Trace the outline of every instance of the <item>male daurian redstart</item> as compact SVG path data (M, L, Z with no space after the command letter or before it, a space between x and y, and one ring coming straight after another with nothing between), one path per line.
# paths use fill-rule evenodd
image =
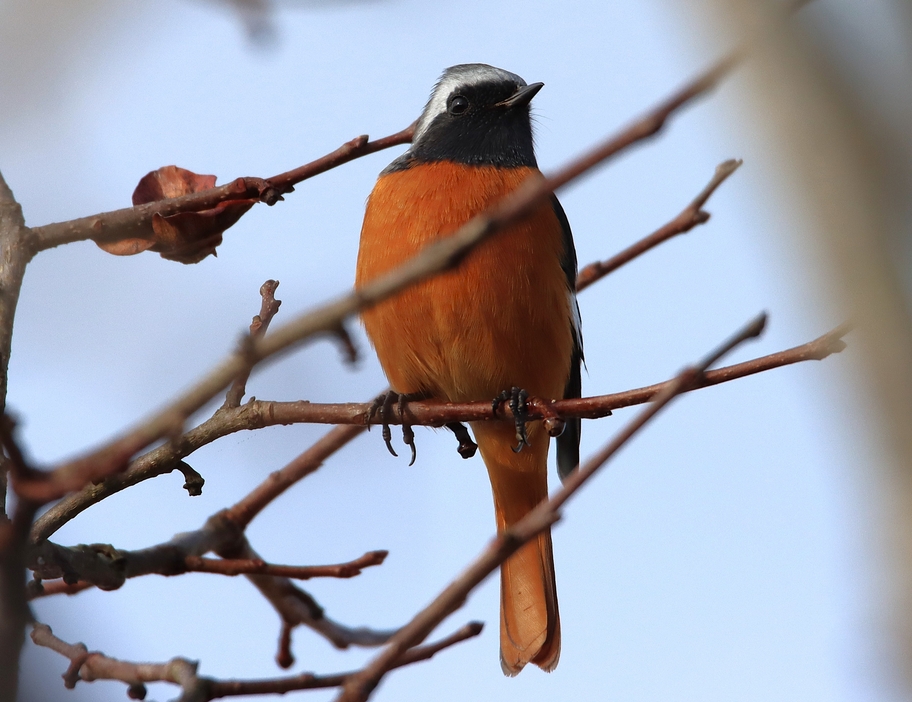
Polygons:
M539 398L580 397L582 346L575 292L577 261L568 221L554 195L531 214L498 233L471 252L457 268L412 287L362 313L364 325L394 392L455 402L490 400L518 387ZM364 284L406 261L428 243L445 237L516 189L526 178L541 178L534 153L529 103L544 84L528 84L517 75L485 64L464 64L445 70L416 125L411 148L382 171L367 203L357 264L356 287ZM551 672L559 661L561 637L550 531L542 533L511 556L501 568L501 665L506 675L515 675L529 662ZM473 422L472 429L491 481L497 527L502 531L519 520L547 496L547 460L550 438L539 421L522 423L516 428L502 421ZM559 473L564 477L578 464L580 420L569 420L557 443Z

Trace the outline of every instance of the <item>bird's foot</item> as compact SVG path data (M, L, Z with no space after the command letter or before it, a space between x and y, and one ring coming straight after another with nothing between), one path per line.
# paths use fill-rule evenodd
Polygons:
M516 453L520 452L524 446L530 446L526 430L526 423L528 419L528 391L513 386L509 391L504 391L492 401L492 409L495 416L500 405L509 402L509 407L514 418L516 433L517 445L512 449Z
M465 425L459 422L446 423L446 427L453 432L459 442L457 451L463 459L468 459L474 456L477 450L477 445L472 439Z
M391 443L392 435L389 422L394 402L396 405L398 418L402 427L402 435L403 443L409 447L411 453L410 466L414 464L417 455L414 432L411 426L405 419L405 411L408 400L420 399L423 395L419 393L401 394L391 390L378 396L373 402L368 412L368 423L372 422L375 416L379 417L382 429L382 437L388 450L393 456L398 457Z

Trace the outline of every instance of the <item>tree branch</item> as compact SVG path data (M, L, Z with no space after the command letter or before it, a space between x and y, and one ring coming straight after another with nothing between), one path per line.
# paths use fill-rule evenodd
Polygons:
M577 279L577 293L582 291L598 280L662 243L678 235L688 232L696 226L706 223L711 215L701 209L719 186L742 165L742 160L731 159L717 166L713 178L695 199L673 219L651 234L605 261L592 263L580 270Z
M320 676L308 673L288 677L257 680L218 680L197 676L197 663L181 658L174 658L165 663L135 663L119 660L97 652L89 652L84 644L69 644L57 637L47 625L36 622L30 635L35 644L51 649L69 659L70 665L63 677L65 686L71 690L78 681L112 680L124 682L129 686L128 695L134 699L143 699L145 695L145 683L166 682L178 685L183 689L182 702L203 702L224 697L249 695L284 694L291 691L340 687L354 672ZM412 649L391 667L397 668L427 660L440 651L480 634L483 628L481 622L471 622L448 636L432 644Z
M211 516L200 529L179 534L167 542L135 551L122 551L108 544L81 545L69 548L45 540L29 551L29 567L39 579L61 578L70 588L51 583L52 591L72 594L80 581L93 584L103 590L117 590L129 579L151 574L178 575L195 570L228 574L243 573L270 603L288 626L304 625L322 635L336 647L381 645L394 631L345 626L329 618L311 595L297 587L290 579L321 576L352 577L361 568L380 564L387 554L381 551L368 553L352 563L311 568L267 565L250 545L239 525L223 510ZM200 558L208 552L215 552L229 563L223 568L217 565L218 561ZM41 586L37 583L29 589L33 598L41 595Z
M362 421L361 425L336 426L309 448L280 470L273 473L245 497L226 511L226 516L243 529L270 503L290 487L306 476L320 468L325 460L364 431L367 427Z
M334 675L318 676L307 673L290 678L278 678L270 680L252 681L234 681L214 682L211 687L212 698L236 695L259 694L283 694L293 690L316 689L338 687L344 684L356 672L348 672ZM471 622L452 634L435 643L409 650L393 665L394 669L431 658L439 651L480 634L483 629L482 622Z
M297 566L270 564L258 559L216 559L188 556L184 560L188 572L212 573L233 576L251 574L285 577L300 580L323 577L347 579L360 575L364 568L381 565L388 554L386 550L369 551L357 559L345 563L319 566Z
M669 402L699 380L701 375L722 356L748 339L757 337L762 331L767 317L762 315L696 365L685 368L642 412L591 458L570 474L560 489L506 531L497 536L474 562L433 601L393 636L387 646L361 671L347 680L341 693L337 698L338 702L365 702L389 669L408 649L424 640L442 620L461 606L470 592L524 544L560 519L560 509L598 470Z
M197 212L213 208L225 201L256 198L271 205L282 199L283 194L293 192L293 185L355 159L394 146L410 143L413 132L413 125L397 133L374 141L369 141L366 135L359 136L319 159L271 178L241 177L229 183L181 197L158 201L63 222L36 227L31 230L30 247L32 254L72 242L87 240L104 242L143 236L151 226L153 215L169 216L182 212Z
M70 665L63 677L65 686L69 689L74 688L79 679L88 682L101 679L118 680L127 683L130 687L131 692L142 693L131 697L142 699L145 693L144 684L150 682L167 682L180 685L186 692L198 687L197 663L181 658L175 658L163 664L141 663L132 663L108 657L98 652L89 652L84 644L68 644L54 635L50 627L37 622L30 633L34 644L54 650L70 660Z
M25 224L21 208L1 173L0 175L0 249L3 253L3 264L0 268L0 412L5 412L8 382L8 369L12 339L13 324L25 269L31 257L24 243L30 233Z
M167 562L157 574L171 576L192 572L217 574L232 576L253 574L283 577L300 580L323 577L348 579L361 574L364 568L381 565L389 552L381 550L369 552L358 558L345 563L319 566L296 566L271 564L258 559L216 559L187 555L182 557L180 563L175 564L173 558L169 558ZM73 572L73 576L80 577L77 582L68 583L62 578L46 582L38 580L32 581L41 584L31 588L30 599L51 594L74 594L94 585L94 583L83 579L80 573ZM116 551L121 561L129 561L129 552ZM135 573L132 575L146 575L151 573Z
M0 518L0 670L5 671L0 677L0 700L12 700L16 698L19 658L24 637L24 628L29 615L23 584L25 563L25 546L29 525L34 515L33 506L26 502L19 502L11 519L6 516L6 490L9 473L12 468L26 470L25 462L19 454L15 465L8 455L0 456L4 503ZM14 319L26 266L31 256L23 242L30 231L26 228L21 208L1 173L0 175L0 287L0 416L5 412L8 387L8 375Z
M323 423L340 425L284 468L273 474L254 491L229 510L233 520L244 526L278 495L302 477L317 469L330 455L351 441L365 429L370 403L343 403L275 402L256 400L234 409L220 411L176 442L177 448L171 445L162 446L136 459L127 472L107 478L102 484L89 486L52 507L35 522L31 536L33 543L46 539L64 524L92 505L119 491L145 480L174 470L176 462L204 445L237 431L258 429L267 426L301 423ZM821 360L845 347L842 337L849 331L849 325L842 325L812 341L786 350L705 373L699 387L707 387L791 364L813 360ZM648 402L666 385L668 381L636 389L588 398L555 401L535 400L529 406L530 418L539 419L545 416L580 417L592 419L604 416L611 411ZM406 419L413 425L441 426L452 421L479 421L492 419L490 402L454 404L435 402L411 402L406 405ZM510 418L509 407L500 406L497 417ZM401 422L394 412L387 420L391 425Z
M249 329L249 340L265 335L269 325L281 306L281 301L275 299L274 294L280 282L273 280L268 280L260 287L261 303L261 309L259 314L254 317ZM236 378L230 387L223 407L227 408L240 406L241 401L246 392L246 383L249 377L249 370Z

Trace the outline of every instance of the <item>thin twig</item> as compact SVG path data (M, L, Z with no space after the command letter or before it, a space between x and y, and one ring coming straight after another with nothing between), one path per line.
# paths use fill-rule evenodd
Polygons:
M278 678L270 680L250 681L215 681L211 684L212 698L240 695L263 694L282 694L295 690L331 688L343 685L356 671L332 675L319 676L306 673L290 678ZM452 634L432 644L411 649L393 665L393 669L429 659L434 656L437 652L480 634L483 628L482 622L470 622Z
M167 682L179 685L185 690L192 689L197 683L197 664L186 659L176 658L161 664L127 662L112 658L98 652L89 652L84 644L69 644L54 635L50 627L37 622L30 633L34 644L54 650L70 660L70 666L64 677L65 687L72 689L80 679L87 682L101 679L118 680L126 683L132 687L139 687L149 682Z
M310 594L298 587L289 578L263 575L251 573L244 575L260 592L276 611L285 626L303 625L320 634L336 647L342 649L352 646L371 647L382 645L394 634L396 630L378 630L365 627L348 627L332 620ZM245 538L241 537L232 545L214 550L221 558L260 560L260 556L250 545ZM225 518L224 512L218 516Z
M306 673L289 677L255 680L217 680L198 676L196 663L183 658L174 658L165 663L134 663L113 658L99 652L89 652L84 644L70 644L57 637L46 624L35 623L31 635L34 643L59 653L70 661L69 667L63 678L66 688L73 688L78 681L112 680L126 683L130 688L131 697L142 699L145 694L145 683L164 682L178 685L183 688L182 700L201 702L231 696L281 694L297 690L330 688L342 686L354 672L325 675ZM484 627L481 622L470 622L446 637L432 644L411 649L391 666L397 668L427 660L442 650L479 635Z
M46 581L35 579L28 582L27 589L28 599L32 600L40 598L58 595L74 595L85 590L93 588L93 584L87 582L81 581L74 583L67 583L63 578Z
M240 570L272 605L283 621L290 626L303 625L322 635L338 649L353 646L377 646L387 641L394 631L348 626L332 620L309 593L296 586L289 577L311 577L320 576L351 577L356 569L380 564L386 552L370 552L353 563L312 569L268 565L250 545L240 528L222 510L211 516L200 529L179 534L167 542L132 551L123 551L106 544L81 545L67 548L46 540L29 550L29 568L41 579L61 578L75 587L69 590L51 581L52 592L72 593L79 582L91 583L103 590L119 589L128 579L153 574L170 576L188 573L198 564L201 570L218 571L212 560L199 558L205 553L214 552L229 563L221 571ZM38 584L30 587L30 597L42 596Z
M701 209L718 187L742 164L741 160L730 159L717 166L713 177L700 194L673 219L649 235L607 260L590 264L580 270L577 280L577 293L582 291L598 280L662 243L678 235L688 232L695 227L708 221L711 215Z
M254 317L250 325L248 339L258 338L265 334L271 321L280 308L281 302L273 297L280 281L268 280L260 287L261 305L260 313ZM246 392L246 384L250 374L249 368L236 378L229 388L223 408L239 407Z
M303 580L321 577L340 578L347 579L361 574L364 568L381 565L389 552L381 550L369 552L354 560L340 564L316 566L297 566L270 564L258 559L217 559L189 556L185 560L188 572L210 573L231 576L253 574L277 576Z
M381 565L389 552L380 550L369 552L358 558L346 563L317 566L298 566L271 564L258 559L216 559L188 555L183 558L183 569L176 570L170 560L159 574L172 576L192 572L218 574L230 576L257 574L282 577L301 580L324 577L348 579L361 574L364 568ZM82 579L71 583L61 580L40 581L41 587L35 586L30 593L30 599L57 594L73 595L96 584ZM144 572L133 572L124 577L155 574L155 570ZM129 561L131 552L119 552L122 561Z
M283 468L270 474L259 486L226 511L226 516L241 529L245 529L255 516L284 491L307 475L317 470L326 459L367 429L363 424L359 425L336 426L315 443Z
M761 315L695 366L687 367L641 412L598 452L569 476L560 489L506 531L496 537L475 561L393 637L384 649L361 671L346 682L337 702L364 702L390 668L407 650L423 641L444 618L458 609L472 590L524 544L560 519L560 507L668 403L700 378L707 368L728 352L748 339L757 337L764 328L767 316Z
M411 126L395 134L371 142L366 135L359 136L319 159L271 178L242 177L220 186L181 197L158 201L63 222L36 227L31 230L30 249L34 253L65 244L83 240L114 241L141 236L149 230L154 215L168 216L183 212L197 212L213 208L225 201L257 198L272 205L285 193L293 191L293 185L355 159L394 146L411 142L413 130Z
M179 453L171 446L160 447L135 460L127 472L107 479L101 485L92 485L54 505L35 522L31 536L33 543L46 539L64 524L92 505L130 486L173 470L178 459L217 439L238 431L299 423L323 423L340 425L286 467L270 476L261 486L229 510L237 524L246 524L278 495L302 477L317 468L334 452L352 440L364 430L370 403L340 403L276 402L256 400L232 410L220 412L178 440ZM848 325L842 325L812 341L783 351L705 373L699 387L706 387L796 363L822 359L845 348L842 338L849 330ZM667 381L641 388L588 398L552 401L533 401L529 407L530 419L541 418L544 403L549 413L565 417L599 418L611 411L648 402L666 385ZM479 421L491 419L491 402L453 404L415 401L409 403L409 422L414 425L441 426L454 421ZM395 425L400 419L391 412L387 422ZM509 409L501 406L498 416L509 417Z

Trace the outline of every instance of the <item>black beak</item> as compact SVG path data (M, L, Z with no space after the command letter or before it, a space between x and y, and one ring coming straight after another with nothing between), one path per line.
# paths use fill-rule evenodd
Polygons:
M505 107L509 109L527 106L538 92L544 87L544 83L538 82L521 88L509 98L498 103L494 106L501 107Z

